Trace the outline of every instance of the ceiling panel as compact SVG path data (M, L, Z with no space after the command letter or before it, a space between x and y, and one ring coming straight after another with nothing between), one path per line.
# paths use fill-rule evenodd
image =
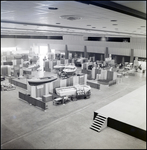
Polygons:
M104 30L105 31L115 34L122 35L120 34L127 33L131 36L136 36L136 34L142 36L146 36L146 20L138 18L128 15L97 6L80 3L76 1L1 1L1 33L6 34L9 32L9 34L15 34L16 30L18 30L17 33L21 34L32 34L31 30L36 31L35 33L36 35L42 32L45 35L52 31L52 32L57 33L59 30L63 34L68 32L71 34L79 33L83 35L86 34L97 34L101 33L105 34ZM65 15L75 15L71 18L80 17L82 18L78 20L73 20L63 19L59 17ZM48 7L57 7L57 10L49 10ZM137 2L139 8L143 4L141 3ZM4 23L4 21L14 22L12 23ZM18 29L25 29L28 31L22 31ZM117 20L116 22L112 22L111 20ZM23 25L24 23L29 25ZM61 24L55 24L59 22ZM90 24L92 26L86 26ZM145 26L143 28L140 26ZM119 25L112 25L117 24ZM137 29L140 28L142 29ZM9 27L9 31L8 30Z
M146 13L146 1L112 1L119 4L120 4L124 6L126 6L133 9L140 11L144 13Z

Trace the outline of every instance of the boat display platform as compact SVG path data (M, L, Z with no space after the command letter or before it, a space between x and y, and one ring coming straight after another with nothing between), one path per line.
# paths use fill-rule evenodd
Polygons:
M143 86L116 100L94 112L94 119L96 115L99 114L107 118L108 119L107 126L125 133L135 137L143 140L146 141L146 85Z

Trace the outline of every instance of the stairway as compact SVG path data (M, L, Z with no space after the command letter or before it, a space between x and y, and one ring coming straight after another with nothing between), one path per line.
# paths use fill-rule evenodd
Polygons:
M107 127L107 118L101 115L97 115L94 120L93 123L90 128L91 129L96 131L99 132L106 127Z

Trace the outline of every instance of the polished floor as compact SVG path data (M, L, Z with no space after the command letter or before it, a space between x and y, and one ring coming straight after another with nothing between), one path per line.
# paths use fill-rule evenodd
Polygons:
M12 91L2 91L1 94L1 149L146 149L146 142L116 130L108 127L99 133L89 129L93 121L93 113L97 110L124 96L145 85L146 85L146 73L135 72L135 76L125 76L114 85L110 87L106 85L101 85L100 90L91 88L91 92L92 94L90 98L91 99L87 99L69 102L64 105L55 106L52 102L48 102L48 110L45 112L18 99L18 91L25 91L18 87Z

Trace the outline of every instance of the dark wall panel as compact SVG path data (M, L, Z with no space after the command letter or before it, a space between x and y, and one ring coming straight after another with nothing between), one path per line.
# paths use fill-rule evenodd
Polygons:
M1 38L20 38L33 39L50 39L59 40L63 40L63 36L33 36L19 35L1 35Z
M140 139L146 141L146 131L141 129L134 126L132 126L128 124L121 122L112 118L108 118L108 121L107 126L117 130L125 133Z

